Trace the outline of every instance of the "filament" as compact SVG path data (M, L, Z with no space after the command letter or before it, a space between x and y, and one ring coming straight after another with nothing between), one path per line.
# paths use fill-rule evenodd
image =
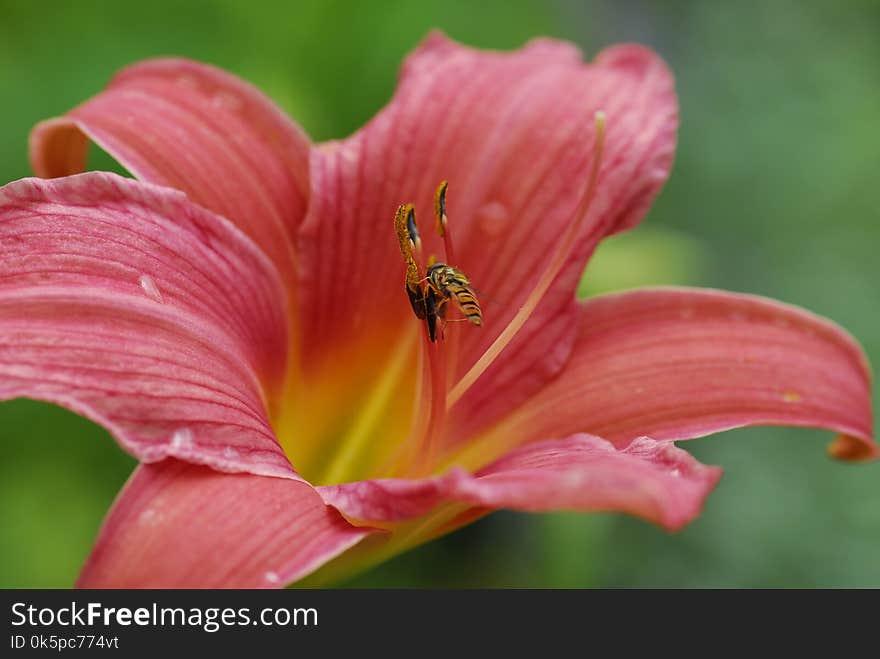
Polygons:
M604 145L605 131L605 114L599 110L595 115L595 135L592 162L588 175L586 188L577 209L562 238L549 264L520 308L509 323L479 359L451 389L447 398L447 406L452 407L489 367L512 340L527 321L566 262L579 234L595 196Z

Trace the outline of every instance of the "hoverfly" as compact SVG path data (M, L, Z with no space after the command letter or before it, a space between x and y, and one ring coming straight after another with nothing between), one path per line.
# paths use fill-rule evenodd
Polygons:
M417 318L426 322L430 342L436 342L438 318L443 324L441 330L445 328L448 304L451 300L465 317L457 320L465 320L476 326L483 325L482 312L476 295L466 275L456 267L443 263L434 262L434 256L429 257L425 278L421 278L419 262L423 249L415 218L415 211L412 204L403 204L398 207L394 220L395 231L406 268L405 287L412 308ZM435 210L438 233L443 240L447 254L452 254L451 240L447 232L446 201L447 182L443 180L435 195Z
M425 287L419 286L415 288L411 288L407 285L407 292L412 307L415 314L418 319L426 321L431 342L436 341L437 318L442 318L445 310L441 308L441 304L445 305L445 300L441 301L438 295L431 286Z
M476 326L482 326L482 314L478 299L466 275L461 271L453 266L442 263L435 263L428 267L425 280L427 285L425 289L425 308L431 340L435 340L437 318L445 319L447 305L449 301L453 301L468 322Z

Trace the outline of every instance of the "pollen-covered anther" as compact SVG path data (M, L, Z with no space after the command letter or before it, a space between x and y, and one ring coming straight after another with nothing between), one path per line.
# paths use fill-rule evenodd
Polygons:
M415 221L414 207L410 204L399 205L394 220L394 225L398 240L400 250L406 265L405 284L405 289L416 317L422 320L426 318L427 308L419 267L413 255L414 250L422 248Z
M415 222L414 208L412 204L404 204L399 206L395 214L394 223L395 232L398 238L399 246L402 255L407 263L414 262L415 239L420 240Z

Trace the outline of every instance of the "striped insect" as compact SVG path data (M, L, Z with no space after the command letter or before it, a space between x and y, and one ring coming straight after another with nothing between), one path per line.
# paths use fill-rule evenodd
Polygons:
M404 204L398 207L394 220L394 226L402 256L406 265L405 287L410 304L417 318L425 321L430 341L436 342L438 324L441 323L441 338L447 322L467 321L476 326L484 324L479 302L467 276L456 267L434 261L434 255L429 257L424 278L421 274L421 261L423 246L416 223L414 205ZM444 249L448 258L453 254L452 243L448 230L446 206L447 181L442 181L435 195L436 230L444 242ZM465 317L447 320L446 315L450 300Z
M447 302L452 301L470 323L476 326L482 326L482 313L478 299L466 275L460 270L452 266L442 263L433 263L427 270L425 281L430 295L432 293L437 316L445 320Z
M443 317L443 312L440 305L445 305L445 299L441 298L430 286L419 286L411 289L408 285L407 292L412 308L417 318L426 321L431 342L436 341L437 329L437 321Z

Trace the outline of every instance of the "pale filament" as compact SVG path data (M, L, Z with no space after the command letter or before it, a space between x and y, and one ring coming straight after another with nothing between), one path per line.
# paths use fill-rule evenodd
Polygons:
M595 196L604 145L605 131L605 112L597 111L594 116L595 124L595 135L591 165L587 179L587 184L580 202L549 264L520 308L509 323L484 353L460 380L450 390L447 397L447 407L454 406L503 351L528 320L566 262L579 235Z

